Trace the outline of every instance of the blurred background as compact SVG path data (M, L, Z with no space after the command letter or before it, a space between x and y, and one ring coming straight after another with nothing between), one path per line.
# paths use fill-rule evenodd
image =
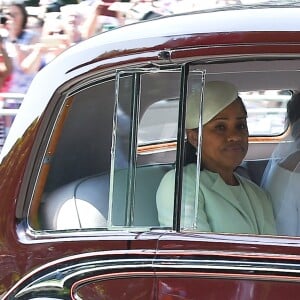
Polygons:
M0 151L24 97L35 75L55 57L69 47L97 34L123 25L168 15L190 11L223 8L230 6L237 6L265 4L271 4L279 5L285 1L224 0L159 0L155 1L145 0L86 0L82 1L72 0L35 0L15 1L1 0L0 5ZM281 111L280 121L276 119L273 124L284 123ZM276 104L276 109L283 107ZM278 127L274 124L273 129ZM153 111L158 108L153 107ZM140 138L144 140L145 136Z

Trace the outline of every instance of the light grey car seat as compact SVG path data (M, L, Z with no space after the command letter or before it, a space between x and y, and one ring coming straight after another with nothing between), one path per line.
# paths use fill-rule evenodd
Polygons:
M51 230L78 229L85 228L105 228L107 225L109 198L109 174L101 174L77 180L62 186L44 197L40 210L42 229ZM136 177L137 179L135 193L135 199L133 213L133 222L132 226L159 226L156 205L156 191L161 180L165 173L173 167L171 164L160 164L138 167ZM115 175L115 182L117 183L114 188L112 219L114 225L124 225L125 221L127 181L126 178L127 170L120 170Z

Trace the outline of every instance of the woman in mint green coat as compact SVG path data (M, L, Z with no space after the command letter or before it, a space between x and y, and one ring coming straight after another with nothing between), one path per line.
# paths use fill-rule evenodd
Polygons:
M195 202L197 172L195 162L184 167L183 176L182 207L181 224L183 228L193 228L205 232L239 233L246 234L276 234L275 224L271 200L266 192L250 180L238 175L235 171L244 159L248 149L247 111L235 87L231 83L220 81L207 82L204 89L202 141L201 158L201 168L199 186L198 201ZM163 177L156 196L159 220L161 226L172 226L173 222L175 171L171 170ZM188 141L194 148L198 147L199 103L201 96L194 94L187 101L186 132Z

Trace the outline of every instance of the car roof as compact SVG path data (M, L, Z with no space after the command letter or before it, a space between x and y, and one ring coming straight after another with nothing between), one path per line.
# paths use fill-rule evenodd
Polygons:
M187 47L196 44L206 46L256 42L281 42L297 42L297 36L293 41L293 35L284 34L284 39L275 35L267 35L267 40L262 41L258 34L256 41L252 35L234 35L230 37L227 33L237 33L248 32L252 33L263 32L293 32L300 31L300 4L291 6L280 5L274 6L257 5L238 7L240 6L228 7L224 9L218 9L179 14L127 25L99 34L68 49L60 55L48 65L42 69L38 76L34 79L40 85L45 82L50 95L53 91L49 85L49 76L51 77L54 89L58 88L61 84L71 78L80 75L76 71L81 68L81 73L93 68L93 64L99 61L110 60L111 66L121 64L122 57L135 53L155 51L166 49L172 50L172 46L177 47L176 40L183 36ZM206 34L218 36L209 40L201 39L193 40L192 35L207 36ZM219 34L226 34L225 38L221 39ZM37 90L34 83L31 90ZM187 41L190 37L191 42Z

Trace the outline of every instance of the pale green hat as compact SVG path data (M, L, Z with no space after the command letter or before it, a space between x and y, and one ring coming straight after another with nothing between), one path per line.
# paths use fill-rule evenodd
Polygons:
M205 84L203 98L204 99L203 106L202 123L203 125L207 123L226 107L238 98L238 92L235 86L230 83L222 81L210 81ZM186 117L186 129L193 129L199 127L200 109L200 92L194 92L187 98Z

